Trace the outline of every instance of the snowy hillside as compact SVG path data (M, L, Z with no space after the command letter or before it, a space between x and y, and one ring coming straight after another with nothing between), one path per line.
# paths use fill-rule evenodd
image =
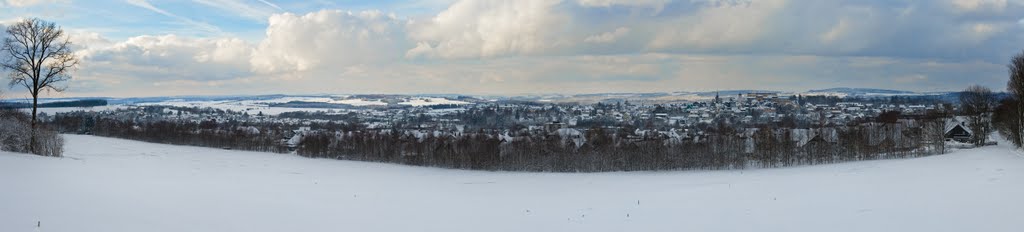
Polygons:
M483 100L470 97L455 95L450 96L408 95L258 95L254 96L196 96L174 97L122 98L59 98L41 99L40 103L54 103L94 99L101 99L109 103L104 106L82 107L42 107L38 111L50 114L77 111L88 111L93 112L123 109L133 106L164 106L210 108L255 114L276 115L287 112L301 112L336 111L346 109L369 109L390 107L427 107L445 105L472 105ZM0 99L0 104L9 103L24 103L30 99Z
M450 170L346 161L308 159L290 155L234 151L154 144L88 136L67 135L66 159L0 152L0 231L32 231L39 220L43 231L928 231L1021 231L1020 217L1024 214L1024 158L1002 145L919 159L874 161L791 168L754 170L610 173L584 174L516 173Z

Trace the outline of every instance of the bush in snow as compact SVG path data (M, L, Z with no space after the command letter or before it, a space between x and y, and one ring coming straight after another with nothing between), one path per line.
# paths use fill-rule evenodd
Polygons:
M42 126L33 131L30 122L26 115L15 110L0 110L0 150L16 152L29 153L46 156L53 156L58 157L62 155L63 149L63 138L55 131ZM35 142L33 145L33 136Z

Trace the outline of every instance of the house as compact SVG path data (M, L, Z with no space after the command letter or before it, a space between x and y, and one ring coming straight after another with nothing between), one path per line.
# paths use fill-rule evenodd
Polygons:
M944 132L945 139L948 141L967 142L971 140L973 136L972 132L964 120L956 119L947 120Z
M586 141L585 134L579 130L575 129L567 128L557 129L557 133L562 140L563 145L571 145L576 148L580 148Z
M287 146L289 151L292 152L296 151L305 135L307 133L310 131L310 127L300 127L300 128L292 131L292 136L286 136L286 140L284 141Z
M546 124L545 125L545 130L549 132L554 132L560 129L567 128L564 123L562 123L557 121L553 121L555 122L550 122Z

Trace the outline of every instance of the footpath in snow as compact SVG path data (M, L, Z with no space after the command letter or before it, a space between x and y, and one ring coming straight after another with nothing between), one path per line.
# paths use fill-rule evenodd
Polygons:
M0 152L0 232L34 231L37 222L41 222L40 231L108 232L113 231L413 231L853 231L1024 231L1024 158L1005 145L957 151L950 154L914 159L871 161L777 169L566 174L562 173L518 173L451 170L360 162L310 159L289 155L164 145L89 136L67 135L65 159Z

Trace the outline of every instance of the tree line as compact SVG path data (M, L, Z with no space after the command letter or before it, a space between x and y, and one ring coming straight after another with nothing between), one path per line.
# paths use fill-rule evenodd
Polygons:
M1024 144L1024 109L1024 79L1024 52L1021 52L1011 58L1008 68L1009 79L1007 83L1007 90L1010 94L1010 96L999 101L992 110L991 115L991 124L1000 135L1020 149Z
M307 157L394 163L460 169L559 172L580 172L707 169L737 169L751 167L782 167L864 160L915 157L944 153L944 121L949 115L941 112L915 117L896 115L895 119L868 121L853 125L796 129L775 125L763 125L757 128L733 128L726 125L712 127L700 136L682 137L656 133L640 133L630 128L606 128L597 126L585 129L529 130L524 128L517 130L434 131L410 129L370 129L332 121L309 123L309 130L295 131L298 125L280 122L253 122L241 120L200 120L150 119L109 117L89 112L58 113L48 125L66 133L83 133L160 143L282 153L291 152Z

